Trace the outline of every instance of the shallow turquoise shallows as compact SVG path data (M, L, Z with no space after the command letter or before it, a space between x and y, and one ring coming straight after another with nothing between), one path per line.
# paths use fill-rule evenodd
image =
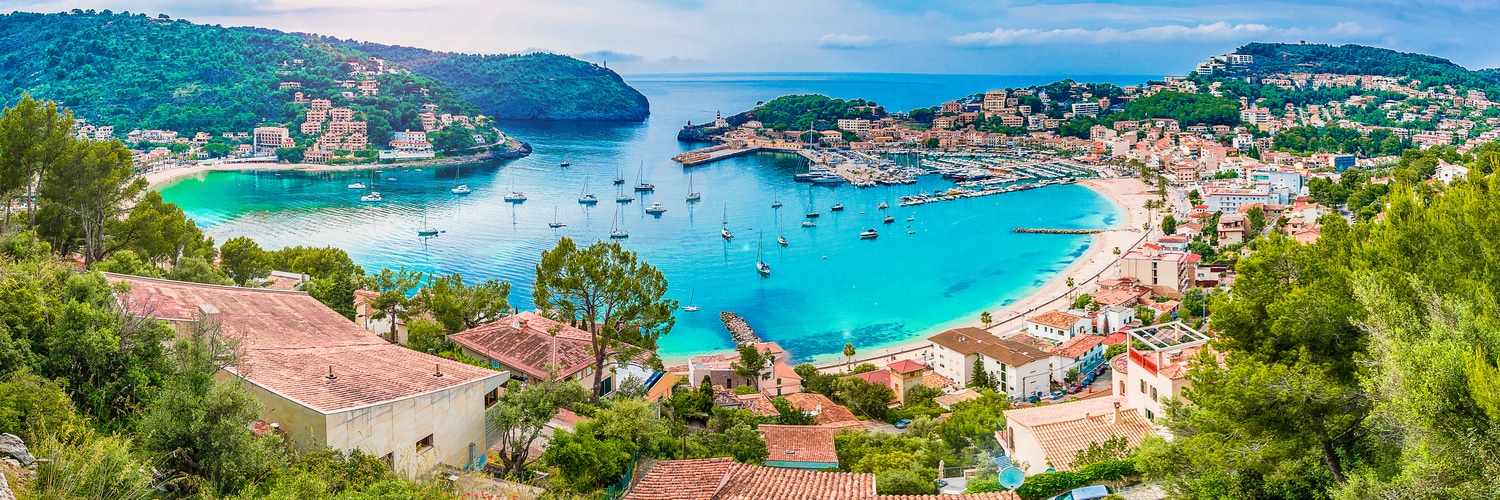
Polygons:
M702 311L678 313L676 327L661 342L661 356L670 360L733 346L717 314L731 310L746 318L763 338L777 342L801 360L838 354L849 341L865 354L974 317L981 311L1021 297L1053 277L1089 248L1090 236L1011 233L1013 227L1095 228L1119 225L1119 208L1082 185L1065 185L990 197L897 208L897 196L953 186L933 175L911 186L867 188L815 186L792 182L792 174L807 170L804 159L786 154L743 157L686 170L668 158L692 147L674 140L681 123L711 119L716 109L739 110L786 93L821 92L841 97L867 97L898 110L925 105L992 88L1042 83L1054 78L898 75L706 75L634 77L628 80L651 99L653 118L645 124L579 124L505 123L501 128L531 143L537 152L528 158L499 164L433 168L385 168L384 173L219 172L180 181L163 190L167 200L177 203L218 241L243 234L270 248L299 245L344 247L366 270L402 266L427 272L460 272L469 280L496 278L512 281L512 305L529 309L534 266L540 254L562 236L587 241L607 238L615 222L631 236L622 243L662 270L671 284L671 296ZM346 185L359 181L382 193L384 202L366 203ZM800 227L806 211L820 211L816 228ZM761 278L754 265L762 251L772 275ZM655 192L631 193L640 172ZM511 191L524 191L528 201L516 205L502 200ZM445 232L428 240L416 236L424 224ZM601 200L591 209L576 202L584 191ZM637 200L623 206L614 202L619 187ZM687 203L689 177L703 201ZM655 201L668 210L658 217L644 212ZM719 232L724 219L735 238L725 242ZM469 184L472 195L451 194L457 184ZM864 241L858 233L874 227L881 235ZM1131 76L1089 79L1137 82ZM786 248L776 244L778 234L790 241ZM897 218L893 225L880 222L886 214ZM836 202L848 207L842 212L829 211ZM622 187L610 183L619 175L627 180ZM567 227L548 228L555 219Z

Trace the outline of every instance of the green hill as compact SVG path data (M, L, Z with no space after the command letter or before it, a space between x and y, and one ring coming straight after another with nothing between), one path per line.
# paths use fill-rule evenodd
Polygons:
M336 106L351 106L370 120L371 140L382 140L380 131L420 128L418 114L423 104L436 104L440 113L465 114L481 113L501 119L641 120L647 113L645 98L609 70L560 55L467 56L352 42L252 28L227 28L135 14L75 10L64 14L11 13L0 17L0 90L12 102L23 92L62 103L93 124L114 126L119 130L158 128L190 132L246 131L260 123L295 123L301 108L289 104L298 90L310 98L330 98ZM364 96L339 82L365 78L348 75L360 63L370 70L372 54L395 63L373 78L380 83L379 96ZM298 82L301 88L282 89L281 82ZM417 64L426 55L436 62ZM353 90L353 99L342 94Z
M1341 45L1269 43L1254 42L1241 47L1235 52L1255 56L1255 70L1261 74L1298 72L1409 77L1421 81L1425 85L1451 85L1475 89L1491 88L1496 86L1493 72L1472 71L1446 59L1430 55L1401 52L1382 48L1351 44Z

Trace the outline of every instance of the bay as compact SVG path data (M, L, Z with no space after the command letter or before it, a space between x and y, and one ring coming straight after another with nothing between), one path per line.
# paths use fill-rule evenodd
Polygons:
M661 356L672 361L733 346L717 312L731 310L746 318L763 338L778 342L800 360L837 356L846 341L867 354L976 317L979 312L1018 299L1053 277L1089 248L1088 236L1017 234L1009 230L1019 226L1082 228L1112 227L1124 222L1118 207L1083 186L1071 185L898 209L896 197L953 185L930 175L915 185L859 189L794 183L791 174L807 170L804 159L790 155L754 155L689 169L670 161L671 156L700 145L679 143L674 136L683 124L734 113L784 94L811 93L871 99L896 111L926 106L988 89L1046 83L1061 77L1034 76L833 74L711 74L703 75L633 75L625 78L652 101L652 117L642 124L506 122L501 129L530 143L536 151L527 158L496 164L433 168L385 168L383 173L215 172L173 183L162 191L219 241L243 234L270 248L295 245L340 246L368 270L402 266L427 272L460 272L469 280L497 278L513 282L512 305L530 309L530 285L538 256L564 235L584 243L606 238L615 223L631 234L622 244L662 270L671 284L671 296L702 311L678 313L676 326L661 342ZM365 203L346 184L363 181L384 195L383 203ZM1073 77L1077 80L1135 84L1145 76ZM616 176L625 177L624 193L637 197L632 204L616 205ZM419 238L415 231L426 224L446 232L435 238ZM760 254L772 268L771 277L761 277L753 267ZM586 190L601 199L595 207L581 206L576 199ZM805 213L817 209L817 228L799 227ZM509 204L502 198L513 190L527 194L525 203ZM629 192L639 179L656 185L652 193ZM658 201L668 210L658 218L643 210ZM454 195L449 190L460 183L473 187L473 195ZM872 228L881 231L878 239L861 241L858 232ZM718 233L725 220L736 237L726 242ZM702 202L685 202L690 179ZM886 211L897 218L895 224L881 224ZM774 241L780 233L790 241L784 249ZM843 213L828 210L836 202L848 207ZM894 207L883 212L875 208L883 201ZM548 228L554 218L566 228Z

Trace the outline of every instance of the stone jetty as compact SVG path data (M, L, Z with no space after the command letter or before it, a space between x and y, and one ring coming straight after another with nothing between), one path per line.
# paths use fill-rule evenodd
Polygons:
M747 344L763 342L755 333L745 320L733 312L725 311L720 313L719 317L731 335L737 346L741 346Z

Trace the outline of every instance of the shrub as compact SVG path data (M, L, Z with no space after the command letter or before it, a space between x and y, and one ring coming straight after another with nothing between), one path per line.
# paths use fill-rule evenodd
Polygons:
M1078 471L1060 471L1040 474L1027 477L1024 484L1016 489L1016 494L1026 500L1036 500L1045 499L1082 486L1104 481L1112 481L1139 474L1133 460L1116 460L1089 465Z

